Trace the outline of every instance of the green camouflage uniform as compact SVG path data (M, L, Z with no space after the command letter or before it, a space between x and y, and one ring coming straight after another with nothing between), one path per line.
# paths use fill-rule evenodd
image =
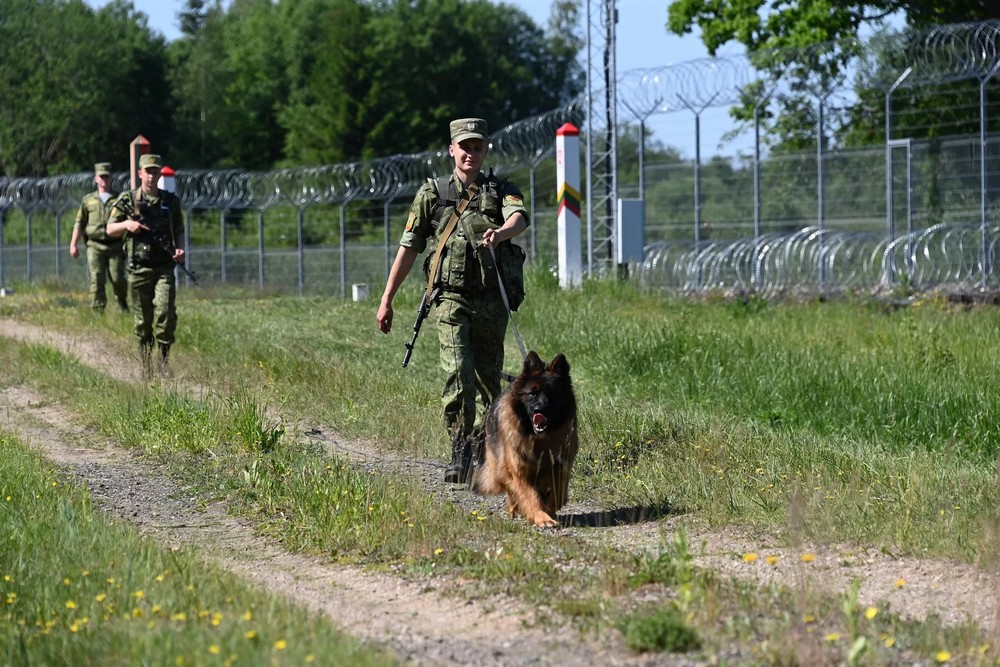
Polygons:
M141 221L152 231L137 234L125 233L125 256L128 263L128 279L135 318L134 332L141 345L151 347L155 340L162 350L172 345L177 321L175 303L176 288L175 263L171 254L158 243L154 236L174 247L183 247L184 230L182 212L179 199L171 193L159 189L156 197L150 197L138 190L124 193L116 200L108 222L118 222L141 216L140 203L148 205Z
M442 399L445 425L454 442L482 432L486 408L499 393L508 315L497 284L496 271L488 248L482 245L482 233L488 229L500 227L511 215L520 212L528 219L521 192L506 180L489 179L481 173L477 181L481 189L465 210L446 245L435 283L443 289L436 301L440 350L440 363L446 375ZM450 178L447 202L440 202L436 184L433 180L423 184L415 195L400 245L423 253L431 236L436 238L450 219L460 195L465 193L457 176L454 172ZM468 231L474 235L475 248L468 238Z
M107 302L105 286L109 278L119 307L123 311L127 311L127 292L128 288L125 275L125 264L122 238L109 238L105 230L107 221L117 193L111 193L106 202L102 202L99 191L94 191L83 197L81 205L76 215L75 224L86 243L86 248L89 271L91 305L94 310L103 311Z

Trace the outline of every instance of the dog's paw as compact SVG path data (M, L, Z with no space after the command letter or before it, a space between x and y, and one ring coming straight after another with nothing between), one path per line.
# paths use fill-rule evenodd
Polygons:
M559 523L554 518L544 511L537 511L531 518L532 524L538 527L550 528L559 526Z

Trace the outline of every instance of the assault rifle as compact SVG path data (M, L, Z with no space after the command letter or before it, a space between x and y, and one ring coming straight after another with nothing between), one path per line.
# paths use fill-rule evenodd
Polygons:
M407 367L413 351L423 320L429 315L431 307L434 301L440 293L441 288L435 288L430 294L425 290L420 304L415 322L413 326L413 334L411 340L405 344L406 351L403 358L402 367Z
M139 204L139 215L137 221L144 225L148 230L149 235L155 243L172 257L176 253L176 248L171 237L163 231L154 231L154 226L146 223L150 207L147 202L141 201ZM193 284L198 285L198 280L193 271L189 270L184 263L175 262L184 274L190 279Z

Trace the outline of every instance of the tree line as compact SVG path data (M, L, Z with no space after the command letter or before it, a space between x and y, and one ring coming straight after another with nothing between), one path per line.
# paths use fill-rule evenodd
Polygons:
M557 107L582 90L583 72L577 57L582 48L580 0L556 0L545 29L520 10L485 0L233 0L225 7L220 0L188 0L178 16L181 37L168 42L128 0L115 0L97 10L80 0L0 0L0 167L6 176L40 176L89 170L95 161L112 161L117 169L126 169L129 141L142 133L174 168L234 168L262 170L288 165L330 164L378 156L422 151L447 144L447 122L456 116L484 116L494 129Z

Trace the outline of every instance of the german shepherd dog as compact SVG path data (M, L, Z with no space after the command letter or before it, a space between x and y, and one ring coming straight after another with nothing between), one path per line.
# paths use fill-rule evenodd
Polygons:
M535 526L548 527L559 526L553 515L567 502L570 471L578 450L577 408L566 358L561 353L547 365L531 350L526 358L521 372L507 389L493 402L486 419L485 459L474 473L473 490L480 495L506 494L508 511L512 517L522 516Z

